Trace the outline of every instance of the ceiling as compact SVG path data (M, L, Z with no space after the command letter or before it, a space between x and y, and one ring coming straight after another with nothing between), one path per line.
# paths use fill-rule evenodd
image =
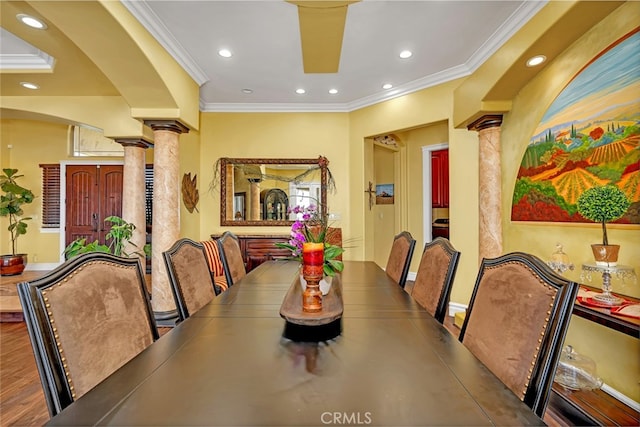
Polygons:
M205 111L349 111L467 75L477 68L544 5L545 1L390 1L364 0L357 2L320 2L325 6L344 7L347 15L343 22L322 23L315 28L301 27L298 4L310 2L275 0L256 1L122 0L129 10L168 51L200 86L200 110ZM36 67L54 66L54 74L65 65L46 46L28 45L3 27L0 62L3 68L19 59L29 63L31 74ZM305 73L307 55L316 55L307 41L315 38L316 48L337 44L336 72L315 68ZM222 48L230 49L234 56L225 59L216 53ZM398 54L405 49L412 50L413 56L402 60ZM306 34L304 55L300 32ZM114 88L101 81L107 94ZM394 85L390 90L381 88L386 82ZM306 94L296 94L298 88L305 88ZM315 63L322 64L332 61L323 58ZM337 94L330 94L329 89L337 89Z

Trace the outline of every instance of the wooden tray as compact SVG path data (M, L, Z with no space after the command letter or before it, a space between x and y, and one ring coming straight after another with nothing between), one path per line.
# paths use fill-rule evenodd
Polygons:
M289 322L297 325L312 326L326 325L340 318L343 313L343 307L341 283L341 275L337 274L333 277L331 287L328 293L322 297L322 311L315 313L302 312L302 288L300 284L300 278L297 274L296 277L284 298L280 311L280 315Z

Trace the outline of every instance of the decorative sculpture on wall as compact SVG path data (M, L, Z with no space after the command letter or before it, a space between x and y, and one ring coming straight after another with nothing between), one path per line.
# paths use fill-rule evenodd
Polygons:
M182 195L185 206L189 213L193 213L194 209L199 212L197 208L197 204L199 200L199 192L197 188L197 174L194 175L193 180L191 177L191 173L185 173L182 180Z
M583 192L593 187L611 183L621 189L632 203L626 214L615 222L623 224L640 224L640 128L638 120L640 116L640 62L637 57L640 46L640 30L636 29L608 47L583 68L563 90L549 107L531 138L524 154L515 184L512 205L512 221L587 222L577 211L576 201Z

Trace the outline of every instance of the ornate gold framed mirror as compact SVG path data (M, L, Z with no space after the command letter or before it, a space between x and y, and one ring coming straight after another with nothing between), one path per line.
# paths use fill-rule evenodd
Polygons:
M320 206L322 215L327 215L327 198L328 160L323 156L315 159L289 159L241 158L223 158L219 159L220 189L220 225L225 226L282 226L291 225L296 219L287 212L289 208L298 205L304 206L312 203Z

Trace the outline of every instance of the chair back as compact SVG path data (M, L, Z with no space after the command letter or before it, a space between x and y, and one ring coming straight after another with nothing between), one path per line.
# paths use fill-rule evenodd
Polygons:
M181 321L187 318L212 300L216 296L213 280L206 257L203 245L188 238L180 238L166 251L162 253L169 277L169 280Z
M123 258L107 253L91 252L74 257L42 277L32 281L17 284L18 292L50 416L54 416L98 384L159 338L141 264L138 258Z
M241 250L239 241L236 235L231 232L225 231L218 240L219 250L228 285L231 286L246 275L246 269Z
M403 231L395 236L385 270L387 274L397 283L404 288L408 273L416 242L412 237L410 233L406 231Z
M532 255L519 252L514 252L491 259L483 259L459 338L462 343L513 392L539 416L543 417L551 390L553 379L577 294L578 284L558 275L540 259Z
M411 294L415 300L441 323L443 323L446 313L452 286L461 252L455 249L447 238L437 237L430 242L426 243L423 252L414 284Z

